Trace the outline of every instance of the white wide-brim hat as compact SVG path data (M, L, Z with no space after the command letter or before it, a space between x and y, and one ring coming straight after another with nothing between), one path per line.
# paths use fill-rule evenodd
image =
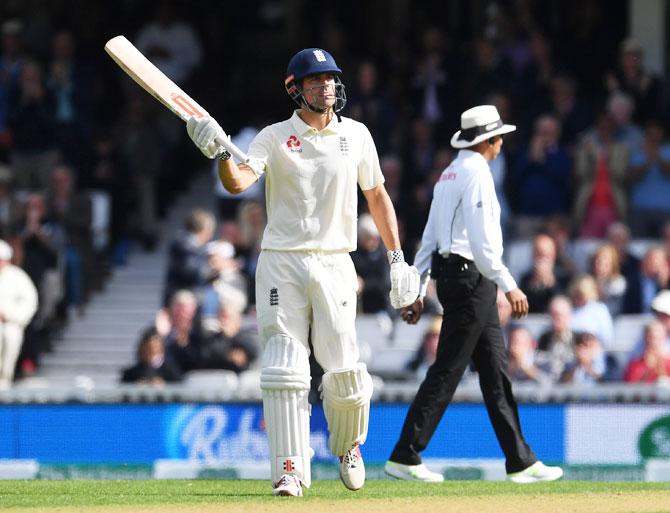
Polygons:
M480 105L467 110L461 114L461 129L454 134L451 140L451 145L455 148L459 149L471 147L491 137L508 133L516 130L516 126L503 124L496 107L492 105Z

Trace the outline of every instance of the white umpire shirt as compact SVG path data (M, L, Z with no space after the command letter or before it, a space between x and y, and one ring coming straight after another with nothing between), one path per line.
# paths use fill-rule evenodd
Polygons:
M454 253L473 261L481 274L494 282L505 292L518 288L516 282L502 261L503 247L500 223L500 206L495 193L494 183L488 163L480 153L465 149L459 151L456 159L444 170L435 186L428 219L414 264L424 279L421 295L425 295L430 270L432 253L436 250L444 257Z
M268 220L261 245L262 249L289 251L335 251L350 252L356 249L357 235L357 184L364 191L384 183L374 142L367 128L359 122L341 116L341 122L336 117L321 131L308 125L299 117L297 109L291 118L264 128L250 144L247 163L258 176L266 175L266 201Z

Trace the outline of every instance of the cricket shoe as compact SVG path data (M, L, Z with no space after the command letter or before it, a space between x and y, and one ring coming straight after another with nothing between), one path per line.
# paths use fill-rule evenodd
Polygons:
M401 480L416 481L431 483L443 482L444 478L442 474L431 471L423 464L413 465L406 465L394 462L390 460L386 462L384 470L388 475Z
M275 496L297 496L295 497L303 496L302 486L299 478L294 475L288 474L283 474L280 478L273 486L273 490L272 494Z
M340 462L339 469L339 473L341 480L347 489L355 491L360 489L364 486L365 480L365 468L363 459L358 445L356 445L345 454L339 457Z
M519 472L511 473L507 474L507 479L515 483L524 484L547 481L552 481L560 479L563 475L563 470L557 466L548 466L539 461L524 470Z

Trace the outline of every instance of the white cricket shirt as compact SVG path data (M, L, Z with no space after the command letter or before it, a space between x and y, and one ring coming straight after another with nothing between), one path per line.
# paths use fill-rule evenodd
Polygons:
M493 179L486 159L479 153L467 149L459 151L456 159L444 170L435 186L428 219L414 264L425 279L430 269L432 252L436 250L445 257L453 253L474 261L477 268L481 274L495 282L505 293L518 287L516 282L502 261L503 248L502 235L500 224L500 206L496 196Z
M359 122L343 117L340 122L336 117L321 131L306 124L295 111L291 118L264 128L250 144L247 163L258 176L266 175L266 202L268 221L260 248L286 251L309 250L349 252L355 250L357 238L357 184L364 191L384 183L374 142L367 128Z

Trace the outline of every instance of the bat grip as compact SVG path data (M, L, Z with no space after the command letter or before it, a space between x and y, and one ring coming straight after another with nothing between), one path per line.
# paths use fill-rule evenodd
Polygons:
M216 143L222 146L231 153L234 158L240 163L245 163L249 160L248 156L227 138L221 138L217 137L215 140Z

